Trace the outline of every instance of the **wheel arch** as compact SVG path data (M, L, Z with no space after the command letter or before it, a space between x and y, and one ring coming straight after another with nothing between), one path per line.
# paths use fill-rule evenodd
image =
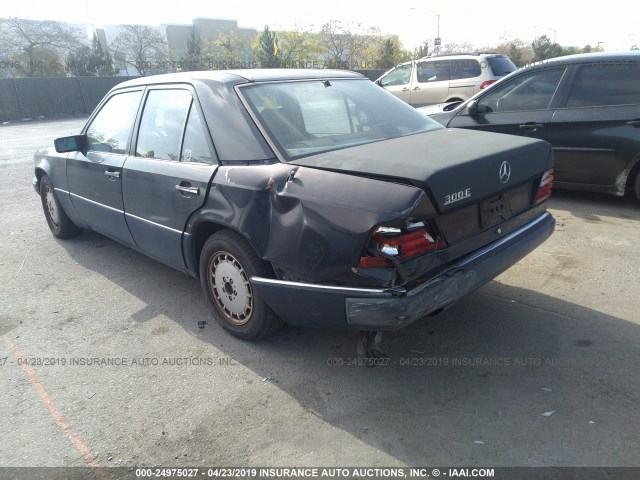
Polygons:
M254 250L258 255L262 257L259 251L248 236L244 234L232 225L224 224L209 218L204 218L195 222L192 227L189 235L190 239L189 243L184 246L186 263L190 272L195 278L199 278L199 264L202 250L208 238L219 232L227 230L232 231L242 237ZM273 270L270 262L267 262L271 271Z
M633 192L635 185L636 178L640 175L640 153L630 162L631 167L628 176L626 180L625 191L628 192Z

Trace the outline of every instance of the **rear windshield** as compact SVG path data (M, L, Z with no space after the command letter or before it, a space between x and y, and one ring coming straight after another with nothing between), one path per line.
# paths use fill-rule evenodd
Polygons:
M488 57L487 60L490 67L495 77L499 77L504 76L518 69L509 58L504 56L497 56L495 57Z
M313 154L444 128L367 79L330 79L257 84L244 86L240 90L260 123L288 161Z

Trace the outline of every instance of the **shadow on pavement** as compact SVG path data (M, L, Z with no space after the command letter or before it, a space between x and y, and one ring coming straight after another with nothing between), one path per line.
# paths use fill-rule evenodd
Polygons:
M301 407L324 422L408 464L511 465L552 466L627 466L639 464L629 452L640 451L640 375L640 328L637 324L542 294L493 281L437 317L424 319L402 330L384 334L383 349L392 357L388 365L369 368L354 365L356 337L355 333L287 328L270 337L251 343L235 339L218 326L207 311L198 282L90 231L80 237L60 243L81 266L99 273L146 305L132 317L135 322L146 322L161 312L192 336L210 344L292 397ZM232 401L225 414L230 418L243 418L242 401L235 407ZM264 407L263 422L277 421L272 410ZM573 194L556 200L557 204L577 201ZM201 318L210 321L203 330L196 325ZM206 420L195 421L194 435ZM612 208L618 199L611 199L610 204L596 211Z

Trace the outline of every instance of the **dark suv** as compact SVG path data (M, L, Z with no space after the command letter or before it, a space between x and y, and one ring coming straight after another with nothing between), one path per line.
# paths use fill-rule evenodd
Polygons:
M574 189L624 195L625 190L633 191L640 199L640 52L621 52L572 55L542 62L520 69L464 103L422 110L446 127L458 127L513 134L546 140L553 145L555 154L555 186Z

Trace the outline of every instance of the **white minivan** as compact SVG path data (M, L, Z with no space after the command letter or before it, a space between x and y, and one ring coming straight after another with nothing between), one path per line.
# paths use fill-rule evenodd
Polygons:
M507 56L493 53L473 53L453 55L428 57L403 63L385 73L375 82L380 86L411 105L416 107L454 101L464 101L504 76L518 69Z

